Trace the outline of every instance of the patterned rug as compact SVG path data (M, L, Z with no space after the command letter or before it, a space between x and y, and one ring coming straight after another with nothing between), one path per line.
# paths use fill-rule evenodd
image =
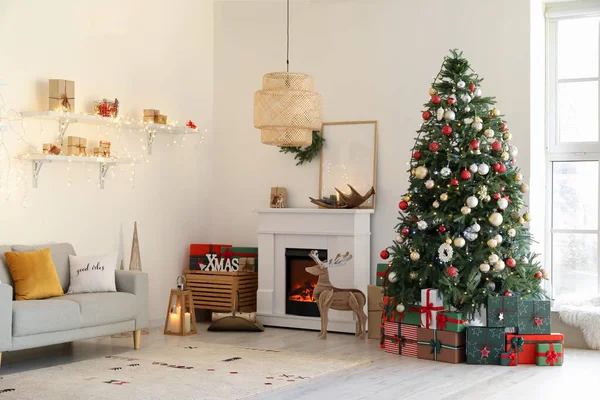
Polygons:
M242 399L287 386L309 381L320 376L370 363L370 360L352 360L284 351L247 348L199 342L190 346L170 347L163 349L150 348L122 353L118 356L112 356L0 376L0 400L25 399L59 400L70 399L195 399Z

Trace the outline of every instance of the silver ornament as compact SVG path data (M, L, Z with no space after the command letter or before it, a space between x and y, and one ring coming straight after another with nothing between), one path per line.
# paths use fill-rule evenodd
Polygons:
M392 283L396 283L398 280L398 278L396 272L392 271L388 273L388 281Z
M479 224L475 223L469 227L470 231L476 233L480 232L481 228Z
M482 263L481 265L480 263L479 270L484 273L485 273L489 272L490 268L490 265L486 263Z
M435 207L436 209L439 208L440 204L437 200L435 201L434 201L432 205L434 209Z
M430 180L425 181L425 186L427 189L431 189L435 186L435 182L433 180L429 179Z
M476 173L478 171L478 167L477 164L474 163L469 166L469 171L472 173Z
M450 168L446 167L444 167L440 170L440 175L441 173L442 177L447 177L451 175L451 171Z
M405 306L402 304L398 304L396 307L396 311L399 313L403 313L405 310Z
M436 112L436 117L438 121L442 120L444 116L444 109L440 107Z
M466 205L471 208L473 208L477 206L479 202L479 200L474 196L469 196L466 200Z
M481 175L486 175L489 171L489 166L486 164L480 164L478 167L478 173Z
M444 119L448 121L451 121L455 119L455 112L449 109L445 111L444 115Z
M466 85L464 81L460 80L461 81L457 82L457 87L460 89L464 89Z
M419 230L423 230L427 229L428 225L426 221L422 220L417 223L417 226Z

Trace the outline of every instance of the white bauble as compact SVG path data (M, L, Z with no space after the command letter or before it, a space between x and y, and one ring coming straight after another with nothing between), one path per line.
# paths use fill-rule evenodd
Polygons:
M420 220L422 221L418 221L417 226L419 230L423 230L427 229L428 225L426 221Z
M489 128L484 131L484 135L486 138L490 138L494 137L494 131L490 128Z
M402 304L398 304L396 307L396 311L399 313L403 313L405 310L405 306Z
M529 190L529 185L528 185L524 183L522 185L521 183L519 190L523 193L527 193Z
M435 182L433 180L429 179L430 180L425 181L425 186L427 189L431 189L435 186Z
M477 164L474 163L469 166L469 171L472 173L476 173L478 171L478 167Z
M460 89L464 89L466 85L464 81L460 80L461 81L457 82L457 87Z
M435 209L439 208L440 204L437 200L432 203L433 208L437 208Z
M479 270L484 273L485 273L489 272L490 268L490 265L486 263L482 263L481 265L480 263Z
M394 283L398 281L398 277L396 273L397 272L392 271L388 273L388 281L392 283Z
M502 145L504 151L509 151L511 146L510 143L504 143L503 146Z
M498 255L494 254L490 254L489 258L488 256L488 261L492 264L493 264L499 261L499 259Z
M509 237L515 237L516 235L516 230L512 228L508 229L507 233Z
M471 213L471 208L467 206L463 206L461 209L461 212L463 215L467 215Z
M475 223L469 227L470 231L476 233L480 232L481 228L479 224Z
M510 154L512 157L516 157L518 154L518 148L516 146L512 145L510 148Z
M509 131L505 131L503 135L503 139L506 141L511 141L512 137L512 135Z
M505 269L505 265L504 261L500 260L495 263L494 263L493 267L494 271L499 272Z
M442 193L440 196L440 200L443 201L447 201L448 199L448 194L446 193Z
M488 247L492 248L496 248L498 244L496 240L494 239L489 239L487 242Z
M499 112L501 111L496 108L493 108L492 113L494 116L498 116L502 113Z
M467 104L472 100L470 96L468 94L464 94L461 96L461 100L466 104Z
M442 120L444 116L444 109L440 107L436 112L436 117L438 121Z
M414 251L413 250L410 254L410 259L414 261L418 261L420 258L420 254L418 252Z
M444 119L448 121L453 121L455 118L455 112L449 109L445 111L444 115Z
M519 172L518 171L515 175L515 181L519 182L522 181L523 177L523 175Z
M496 212L494 212L488 217L488 221L489 221L491 225L496 226L496 227L502 224L503 218L501 214Z
M468 106L465 106L464 111L466 112L470 112L471 108L470 110L470 106L466 105Z
M522 257L521 258L521 262L525 264L528 264L529 262L528 258L524 256Z
M503 237L500 235L498 234L492 239L496 240L497 244L501 244L503 240Z
M397 242L395 243L401 244L403 243L405 239L400 235L398 235L395 240Z
M469 196L466 200L466 205L469 207L473 208L477 206L479 202L479 200L474 196Z
M464 232L464 235L467 240L472 242L478 238L478 234L477 233L469 232Z
M503 210L507 208L508 206L508 200L505 198L501 198L497 200L497 204L498 208L502 209ZM496 226L498 226L497 224Z
M417 177L419 179L423 179L427 176L428 172L428 169L424 166L418 166L415 171L415 177Z
M545 279L547 279L549 275L549 273L546 269L542 268L540 270L542 274L542 277Z
M465 239L461 237L458 237L454 239L454 243L453 241L455 247L462 248L465 244Z
M466 124L470 124L475 120L472 118L466 118L462 121Z
M487 202L491 201L491 197L488 195L486 195L484 201Z
M474 97L481 97L482 95L482 90L480 88L476 88L476 89L473 94L474 94Z
M486 164L480 164L478 167L478 173L481 175L486 175L489 171L489 166Z
M471 125L472 128L477 132L481 131L483 129L483 125L482 122L476 121L474 121Z
M509 154L505 151L501 153L501 157L502 161L506 161L510 158Z
M451 175L451 169L447 167L443 167L440 171L441 176L443 177L447 177Z

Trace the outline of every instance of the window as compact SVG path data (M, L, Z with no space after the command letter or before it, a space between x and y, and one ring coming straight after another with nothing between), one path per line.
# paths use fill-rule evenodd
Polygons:
M599 243L600 137L599 123L600 115L600 7L583 9L567 4L555 4L548 6L547 19L547 83L547 161L548 197L545 266L551 266L552 297L557 298L571 294L583 295L600 293Z

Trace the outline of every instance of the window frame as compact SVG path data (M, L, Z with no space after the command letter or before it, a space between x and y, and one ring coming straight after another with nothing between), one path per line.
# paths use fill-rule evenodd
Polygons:
M591 17L600 17L600 6L597 2L585 1L578 2L560 3L547 4L546 9L546 144L545 148L546 162L545 170L546 174L546 190L544 264L549 267L551 276L550 282L545 281L545 288L552 298L555 299L555 276L553 243L554 233L588 233L597 235L598 245L598 275L597 290L600 295L600 211L598 214L597 229L559 229L553 227L553 163L558 162L598 161L598 199L600 203L600 47L598 57L598 77L592 78L558 79L557 73L558 63L558 22L562 20ZM559 142L557 102L558 84L565 82L589 82L598 81L598 120L599 137L597 142ZM600 46L600 28L599 30L599 48Z

